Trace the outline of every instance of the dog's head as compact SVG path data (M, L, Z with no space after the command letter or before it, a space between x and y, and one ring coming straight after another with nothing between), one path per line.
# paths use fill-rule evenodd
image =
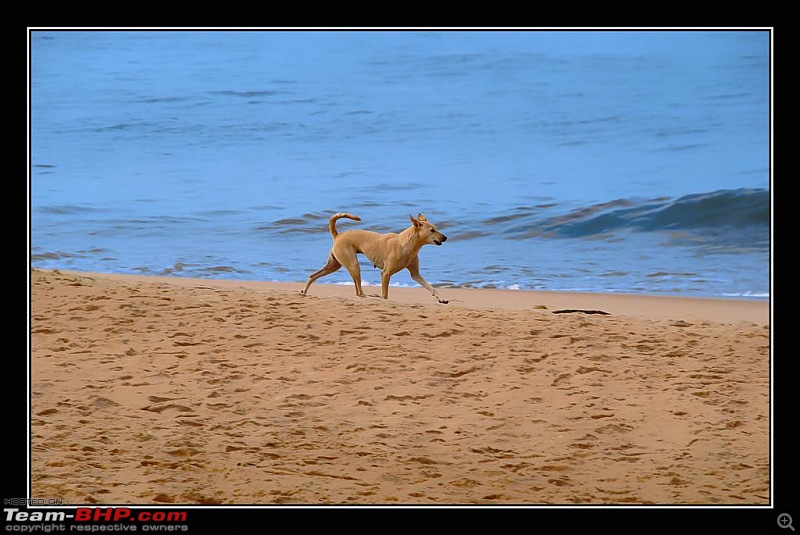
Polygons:
M416 218L409 216L412 223L415 229L419 234L424 243L429 244L434 244L440 247L448 238L438 230L435 225L430 222L420 213Z

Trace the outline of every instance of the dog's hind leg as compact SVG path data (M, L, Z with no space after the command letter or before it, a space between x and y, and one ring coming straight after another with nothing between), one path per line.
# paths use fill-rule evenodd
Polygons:
M333 273L342 267L342 264L336 259L332 253L331 253L328 258L327 262L324 267L309 276L307 280L306 285L301 294L306 296L309 286L316 280L326 275Z
M359 297L366 297L362 289L360 271L360 265L355 254L351 256L346 254L343 258L342 263L351 275L354 283L356 295Z

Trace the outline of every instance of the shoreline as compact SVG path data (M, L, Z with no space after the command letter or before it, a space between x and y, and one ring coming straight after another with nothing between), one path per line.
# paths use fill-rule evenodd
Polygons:
M481 310L522 310L526 309L559 310L580 310L601 311L610 314L660 320L705 320L725 323L748 322L760 325L769 325L771 317L770 301L739 298L721 298L644 294L606 293L472 288L438 288L442 297L450 301L446 306L436 303L427 291L420 287L390 287L388 303L467 308ZM246 289L252 291L270 291L300 294L305 282L277 282L230 279L211 279L191 277L108 273L65 270L46 270L36 268L37 271L58 273L128 282L148 282L186 287L204 287L226 289ZM361 301L354 293L352 284L331 284L317 282L310 287L308 297L331 297ZM367 295L364 302L380 302L380 286L368 285L363 288Z
M422 288L391 288L388 302L377 297L356 298L351 286L315 284L309 296L300 296L301 283L273 283L34 270L30 271L30 495L62 498L65 504L330 505L768 505L770 501L770 335L767 303L646 296L547 293L509 290L442 289L449 305L440 305ZM562 309L608 313L555 313Z

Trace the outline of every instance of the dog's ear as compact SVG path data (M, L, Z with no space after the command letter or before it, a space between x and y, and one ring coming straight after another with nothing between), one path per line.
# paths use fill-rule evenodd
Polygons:
M423 214L419 213L417 219L419 220L417 221L423 222L427 221L426 217Z
M420 228L421 226L421 222L413 217L414 216L409 215L410 220L414 227L416 228Z

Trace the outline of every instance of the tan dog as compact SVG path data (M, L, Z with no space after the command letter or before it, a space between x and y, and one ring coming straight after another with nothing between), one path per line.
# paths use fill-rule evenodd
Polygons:
M440 298L434 288L420 275L418 254L423 245L430 244L440 245L448 239L420 213L416 219L409 215L412 226L399 233L388 233L384 234L365 230L350 230L338 234L335 224L338 219L345 218L360 221L359 217L346 213L337 213L330 218L329 227L333 240L333 246L327 262L323 268L309 276L302 294L306 295L309 287L315 280L336 271L344 265L353 279L357 296L365 297L361 284L360 266L357 257L358 253L364 254L381 272L382 299L387 299L390 277L403 269L408 269L413 279L424 287L441 303L449 302Z

